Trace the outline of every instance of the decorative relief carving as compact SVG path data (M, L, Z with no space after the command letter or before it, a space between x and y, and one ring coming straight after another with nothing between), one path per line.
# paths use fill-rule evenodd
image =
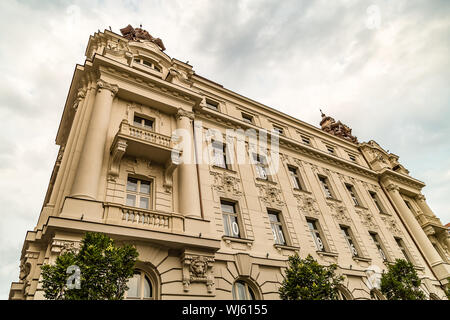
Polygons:
M313 216L317 216L320 215L319 207L316 200L312 197L308 195L294 193L294 195L297 200L298 205L298 209L303 212L305 212L309 215Z
M146 40L154 43L163 51L166 49L161 39L152 37L147 31L141 28L134 28L129 24L127 27L120 29L120 31L124 38L125 38L132 41L139 41Z
M386 187L387 191L392 192L390 191L395 191L399 192L400 190L399 186L392 183L390 184Z
M25 262L20 265L20 271L19 278L21 282L25 281L29 274L30 274L31 268L31 263L27 262Z
M260 200L269 206L276 206L280 207L285 205L285 203L282 199L282 197L281 190L276 187L272 185L268 184L257 183L256 186L258 187L259 191L259 196Z
M334 203L330 202L327 202L328 207L330 208L331 214L338 222L349 223L352 221L349 215L348 214L347 209L342 205L338 205Z
M213 271L212 269L214 261L213 257L204 256L200 255L191 255L185 254L182 259L183 273L183 283L184 291L189 291L190 284L196 282L205 283L207 288L208 293L212 293L212 288L214 284Z
M70 251L74 252L78 252L80 249L80 242L76 241L62 240L53 239L51 246L51 252L59 255Z
M113 84L111 84L100 79L98 80L97 81L97 89L99 92L103 89L109 90L111 92L112 96L115 96L117 94L118 90L118 86Z
M119 175L120 163L122 158L126 151L128 145L126 140L124 139L118 139L112 148L111 153L112 156L110 162L110 167L108 173L108 181L116 181L116 179ZM125 120L121 121L124 122L128 122Z
M347 126L340 121L336 122L334 118L327 116L323 113L321 113L322 119L320 123L321 127L322 130L329 133L346 140L356 143L358 143L357 137L353 136L352 133L352 129Z
M77 97L74 102L73 107L73 109L77 110L78 107L80 102L85 98L86 94L86 90L83 88L79 88L77 93Z
M177 120L182 118L185 117L189 118L190 120L194 120L195 117L194 112L188 111L181 108L179 108L177 112L176 117Z
M364 225L369 229L377 229L378 227L374 217L370 211L366 210L356 210L357 214L360 216L362 224Z
M389 217L384 216L382 217L381 217L384 222L389 230L394 234L401 234L401 231L395 219L394 218L389 216Z
M242 195L242 191L240 189L240 179L234 176L227 172L222 172L210 171L210 175L214 176L214 181L213 188L217 191L225 194L232 195L238 197Z

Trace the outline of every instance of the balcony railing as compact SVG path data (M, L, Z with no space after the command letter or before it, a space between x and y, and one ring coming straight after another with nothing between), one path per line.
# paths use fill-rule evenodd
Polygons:
M153 212L149 212L143 211L136 209L122 208L122 221L131 224L140 225L145 227L171 230L171 216L165 214Z
M168 148L171 148L171 137L149 130L135 126L131 125L127 121L122 121L119 130L119 134L127 135L133 137L137 139Z

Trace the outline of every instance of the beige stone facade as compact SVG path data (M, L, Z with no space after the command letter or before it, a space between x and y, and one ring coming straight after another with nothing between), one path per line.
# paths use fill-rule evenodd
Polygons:
M444 227L428 206L421 191L425 184L413 178L398 161L398 156L387 152L374 141L359 143L347 126L323 114L320 129L240 95L196 74L192 66L165 55L162 40L151 37L146 31L128 26L120 35L107 30L90 36L84 65L76 65L56 139L60 148L37 226L26 234L20 262L20 279L11 286L10 299L44 299L40 284L40 265L53 262L60 253L77 246L86 231L104 232L120 243L134 244L139 252L137 270L153 289L146 299L231 299L244 295L258 299L279 299L278 290L283 278L287 257L298 252L302 258L310 254L322 264L336 263L345 279L341 297L348 299L383 299L376 287L375 275L385 269L384 259L389 262L405 257L415 265L423 282L422 288L429 297L445 299L442 288L450 275L450 238ZM271 152L278 138L279 150L266 159L252 141L260 139L267 132ZM276 170L271 171L269 164L276 162ZM217 147L218 136L223 137L223 143ZM247 161L236 161L244 153Z

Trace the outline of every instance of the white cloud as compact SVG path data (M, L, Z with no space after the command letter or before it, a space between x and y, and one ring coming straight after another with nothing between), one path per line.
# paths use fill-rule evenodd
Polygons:
M350 126L361 141L373 139L400 157L400 161L410 170L413 176L427 183L424 193L431 207L444 223L450 221L449 201L450 187L450 127L448 123L450 116L448 82L450 67L448 34L450 26L450 5L448 1L421 2L417 1L297 1L93 1L83 0L70 3L37 1L8 1L1 4L0 27L3 31L0 52L0 115L3 122L0 131L0 200L3 206L0 238L2 258L0 270L1 298L7 298L11 281L17 281L20 250L27 230L33 228L37 220L58 148L54 141L75 64L84 62L84 52L89 36L98 30L112 28L116 32L130 23L135 26L141 24L153 35L163 39L168 54L183 61L189 60L196 72L248 97L315 125L320 121L319 108ZM367 29L367 7L377 5L380 13L379 28Z

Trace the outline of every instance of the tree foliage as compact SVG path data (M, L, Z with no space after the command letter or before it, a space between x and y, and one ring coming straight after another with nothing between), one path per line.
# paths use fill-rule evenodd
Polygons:
M285 278L279 290L280 298L284 300L336 300L338 297L338 287L343 280L343 276L337 276L335 273L337 266L333 264L329 266L322 266L310 255L305 259L301 259L296 252L296 254L289 257Z
M388 272L384 273L381 278L381 291L388 300L425 300L425 294L419 289L421 282L413 265L408 261L401 259L396 259L395 263L387 266Z
M133 246L127 245L120 247L116 246L113 240L105 234L87 232L81 243L81 247L78 252L70 251L64 253L58 257L54 265L42 265L42 272L44 296L48 299L56 300L115 300L122 299L125 292L128 288L126 284L129 278L133 276L135 263L138 256L137 250ZM80 284L79 288L73 288L70 278L72 272L68 273L69 266L77 266L80 271Z

